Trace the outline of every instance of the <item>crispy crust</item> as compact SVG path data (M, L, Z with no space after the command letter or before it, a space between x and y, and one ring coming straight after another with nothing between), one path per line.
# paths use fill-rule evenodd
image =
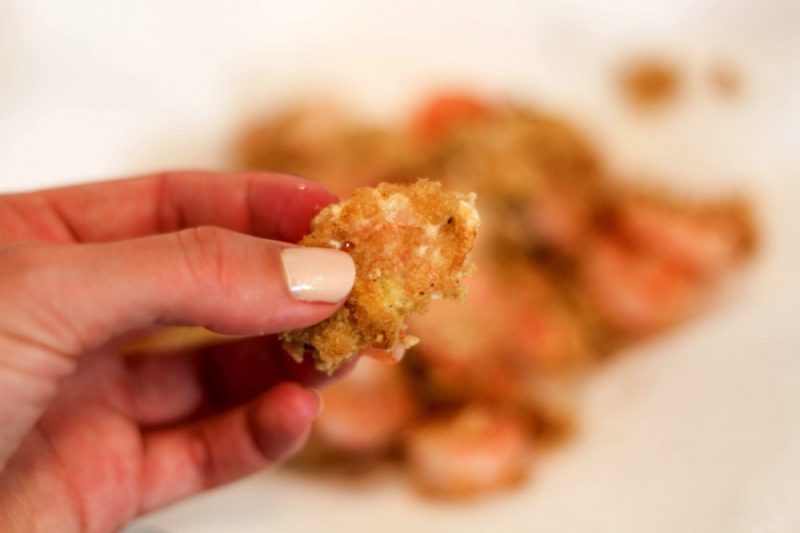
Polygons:
M424 312L432 299L463 297L463 280L473 267L467 260L467 254L472 249L479 226L474 194L443 192L439 183L422 179L411 185L381 184L377 187L357 189L349 200L325 208L312 222L312 231L299 244L306 246L338 248L349 253L356 263L357 278L349 299L341 309L330 318L315 326L283 334L282 339L287 352L300 361L308 351L313 356L319 371L330 372L363 349L372 348L393 351L416 344L417 339L407 334L406 318L409 314Z

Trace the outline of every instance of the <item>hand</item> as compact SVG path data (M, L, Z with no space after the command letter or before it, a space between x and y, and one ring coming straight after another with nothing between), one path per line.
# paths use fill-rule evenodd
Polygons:
M319 185L288 176L258 173L225 175L189 171L29 194L0 196L0 531L110 531L144 512L267 467L300 448L321 405L317 393L304 387L318 384L321 378L307 362L299 366L284 355L272 333L307 326L327 318L338 308L353 284L354 268L349 255L333 250L304 249L293 257L284 277L283 251L308 231L310 218L336 198ZM214 347L162 356L122 357L119 346L131 334L166 325L202 325L218 333L260 336Z

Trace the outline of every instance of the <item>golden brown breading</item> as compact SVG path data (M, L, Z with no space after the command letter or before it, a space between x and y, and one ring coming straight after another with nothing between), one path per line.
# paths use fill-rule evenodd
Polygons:
M382 184L375 188L359 188L349 200L325 208L312 222L312 231L299 244L307 246L336 248L348 252L356 263L357 278L349 299L339 311L322 323L283 335L284 347L299 361L307 351L311 353L319 370L330 372L363 349L374 348L392 351L416 345L417 339L407 334L406 317L412 313L424 312L432 299L463 297L463 280L472 268L466 259L477 235L479 219L475 206L475 194L444 192L438 182L420 180L411 185Z

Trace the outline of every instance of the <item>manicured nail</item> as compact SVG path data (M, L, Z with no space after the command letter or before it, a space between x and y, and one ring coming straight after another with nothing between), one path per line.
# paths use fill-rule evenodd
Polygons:
M346 297L352 288L355 278L355 266L351 257L345 252L326 248L295 247L282 249L281 254L285 276L289 290L293 297L301 301L335 303Z

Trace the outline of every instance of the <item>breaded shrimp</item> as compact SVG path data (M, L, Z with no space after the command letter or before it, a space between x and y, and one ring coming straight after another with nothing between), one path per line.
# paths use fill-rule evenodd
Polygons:
M357 272L355 285L345 305L330 318L317 325L283 335L284 347L299 360L309 351L321 371L330 372L360 351L369 348L399 352L416 344L418 339L407 334L406 318L412 313L424 313L432 299L447 298L460 299L464 294L463 280L473 268L466 258L477 236L479 218L475 206L475 195L444 192L438 182L420 180L412 185L382 184L375 188L359 188L349 200L326 208L312 221L312 232L301 241L300 245L337 248L349 253L355 261Z

